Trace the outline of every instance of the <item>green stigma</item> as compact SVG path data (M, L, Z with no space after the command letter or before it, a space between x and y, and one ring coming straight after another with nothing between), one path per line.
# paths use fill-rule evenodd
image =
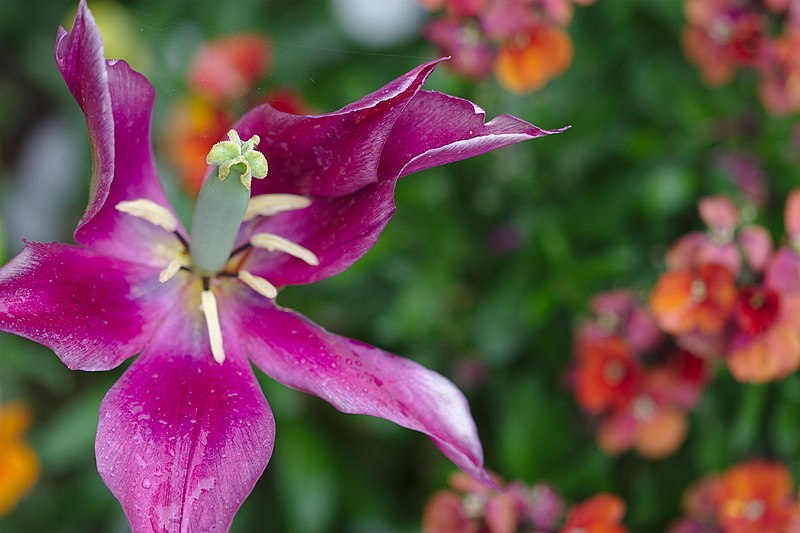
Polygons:
M232 129L228 134L229 141L222 141L213 146L206 159L209 164L217 167L217 180L210 176L205 182L201 190L193 213L190 252L193 265L208 276L223 270L229 259L240 226L245 215L250 198L251 178L263 179L267 174L267 162L265 156L254 148L260 141L259 136L253 136L247 142L242 142L237 132Z
M261 142L259 136L253 135L247 142L242 142L236 130L229 130L228 135L229 141L222 141L215 144L210 151L206 159L208 164L218 167L218 176L220 181L224 181L228 176L232 167L239 164L244 165L245 169L240 178L242 185L249 191L251 187L251 178L262 179L267 176L268 166L265 156L253 148Z

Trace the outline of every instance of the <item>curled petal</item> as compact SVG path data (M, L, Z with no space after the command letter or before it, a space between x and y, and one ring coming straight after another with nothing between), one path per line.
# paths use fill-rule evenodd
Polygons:
M102 478L123 506L134 533L171 532L227 531L236 512L266 467L272 452L275 431L272 414L248 363L230 330L225 330L227 358L222 366L214 361L205 336L193 334L200 318L196 312L190 317L177 315L168 320L150 346L123 375L107 394L101 406L96 445L97 466Z
M158 269L134 265L100 255L82 248L67 245L29 243L21 253L0 270L0 330L17 334L49 347L70 369L91 370L108 370L142 350L161 318L171 306L176 285L160 285Z
M153 160L150 138L150 122L154 100L154 90L145 77L134 71L123 61L105 61L100 34L85 1L81 1L71 33L59 29L55 50L56 63L68 87L85 115L93 157L92 180L88 206L75 232L76 241L115 257L135 262L153 265L164 264L163 258L154 256L153 240L164 241L165 246L176 247L180 244L167 232L144 221L119 212L114 208L119 202L146 198L171 210L158 179Z
M485 111L470 101L437 92L420 90L395 123L381 159L380 172L381 180L397 178L437 166L469 158L519 142L562 132L565 128L554 130L545 130L515 117L508 115L500 115L486 123Z
M360 100L330 114L299 116L280 112L266 104L249 111L234 127L244 138L257 133L261 139L260 148L269 163L269 179L254 185L253 194L276 193L292 193L307 196L340 196L352 193L378 180L377 171L381 156L393 125L408 103L419 90L438 62L434 61L420 66Z
M466 400L454 385L442 376L411 361L382 351L377 348L331 334L298 314L276 308L270 301L260 297L241 294L242 307L239 314L239 330L253 362L272 378L288 386L321 397L342 412L376 416L428 435L442 452L467 473L490 485L495 485L484 469L482 449Z

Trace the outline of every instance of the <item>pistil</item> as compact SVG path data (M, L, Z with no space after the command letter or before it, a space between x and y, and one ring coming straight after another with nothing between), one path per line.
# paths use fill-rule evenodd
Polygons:
M217 143L208 154L207 162L218 167L215 175L209 176L202 188L193 214L191 238L191 255L193 264L201 273L212 275L222 270L228 261L237 233L246 213L250 198L250 184L251 178L263 179L267 173L267 164L264 155L254 149L260 139L256 136L243 143L235 131L231 130L228 135L230 140Z

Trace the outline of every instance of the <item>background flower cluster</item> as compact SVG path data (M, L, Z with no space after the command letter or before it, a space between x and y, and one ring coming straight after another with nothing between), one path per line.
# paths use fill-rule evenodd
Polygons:
M452 57L451 67L455 72L473 79L485 79L493 72L502 87L517 93L526 94L540 88L552 78L563 73L572 62L573 44L565 28L570 22L574 5L588 5L596 0L418 0L431 10L444 9L444 13L428 24L424 36L438 47L441 53Z
M761 384L781 379L800 368L800 223L800 188L789 194L785 209L786 234L780 246L774 249L770 232L761 225L744 222L737 206L727 196L701 198L698 209L707 229L687 233L668 248L665 259L666 271L659 276L644 305L639 303L631 292L622 290L598 295L592 301L593 318L578 327L575 343L575 363L571 378L580 407L599 418L597 437L600 448L614 455L633 447L641 456L658 459L673 453L682 444L687 430L686 412L694 409L717 366L725 366L736 381ZM753 214L752 203L744 208Z
M204 165L196 162L242 110L264 100L294 113L328 112L356 99L428 58L451 54L450 68L438 68L426 86L483 104L489 116L508 112L547 128L573 125L567 133L420 174L397 184L397 213L374 249L350 271L310 287L291 287L279 301L345 335L404 354L452 378L469 398L491 470L497 472L503 495L466 481L425 438L378 421L338 415L324 403L259 377L280 426L272 463L233 523L232 531L357 532L504 533L610 531L692 533L764 531L796 532L800 402L798 319L800 219L797 101L797 3L777 0L598 1L538 0L383 0L377 11L372 0L239 1L225 10L186 0L172 2L88 0L103 33L108 57L126 57L154 83L158 95L154 124L157 162L171 200L186 222ZM125 532L126 519L96 473L93 447L99 402L123 369L101 375L68 372L46 349L9 335L0 335L0 498L2 531ZM90 163L83 119L51 62L55 29L74 17L75 1L10 1L0 15L0 263L19 251L23 239L66 242L86 203Z
M683 34L683 44L688 58L700 68L704 80L713 87L729 82L739 69L753 70L760 78L758 91L764 106L771 112L777 114L790 114L800 110L800 61L797 50L800 43L800 8L794 0L686 0L685 7L687 25Z

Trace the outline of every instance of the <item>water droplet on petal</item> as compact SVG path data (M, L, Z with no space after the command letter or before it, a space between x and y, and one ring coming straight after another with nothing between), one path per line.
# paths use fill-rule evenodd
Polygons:
M141 483L142 487L146 489L149 489L152 485L152 483L150 479L146 478L144 478Z

